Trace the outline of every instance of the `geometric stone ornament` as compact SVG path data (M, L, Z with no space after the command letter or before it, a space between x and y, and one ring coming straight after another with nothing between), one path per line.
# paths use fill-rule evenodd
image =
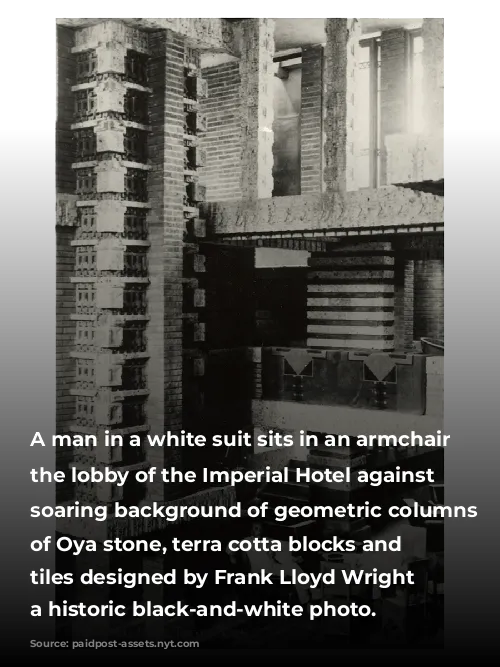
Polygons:
M371 372L375 376L377 380L381 382L385 380L394 368L396 364L394 359L387 355L374 353L365 359L365 365Z
M291 368L292 372L296 375L300 375L304 374L303 372L312 361L314 356L310 355L306 350L295 348L284 353L283 357L288 364Z

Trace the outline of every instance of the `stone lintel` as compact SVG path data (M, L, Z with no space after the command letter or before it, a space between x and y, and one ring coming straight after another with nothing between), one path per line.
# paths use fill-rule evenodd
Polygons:
M362 229L442 224L444 217L444 198L437 195L415 191L408 188L393 186L333 194L315 194L263 199L252 202L241 201L231 202L213 202L206 205L205 210L208 226L215 235L246 233L272 233L327 230Z
M147 32L162 30L170 30L185 37L190 47L213 52L229 53L235 56L239 56L239 42L234 27L224 19L214 18L146 18L97 19L92 18L61 18L56 20L57 24L78 30L76 44L76 49L82 50L95 48L109 40L100 36L104 29L112 29L112 41L120 41L128 47L141 51L147 51Z

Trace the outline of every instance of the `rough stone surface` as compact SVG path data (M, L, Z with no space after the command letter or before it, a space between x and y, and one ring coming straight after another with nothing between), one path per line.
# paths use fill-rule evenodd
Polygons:
M443 148L443 131L436 130L433 135L397 134L387 136L385 140L386 154L386 179L389 184L412 183L429 180L440 180L444 177Z
M232 53L237 56L238 50L237 41L235 37L235 32L231 24L223 19L213 18L167 18L133 19L125 18L118 21L130 30L171 30L186 38L190 44L199 48ZM71 28L82 28L82 38L85 31L89 34L96 28L96 24L102 25L108 22L116 22L116 19L73 19L56 19L59 25ZM140 34L137 39L144 40Z
M226 234L268 232L327 230L340 229L365 229L427 225L432 226L443 222L443 198L431 194L417 192L404 188L388 187L334 195L306 195L266 199L255 202L213 203L207 206L207 217L215 234Z
M243 25L242 51L240 65L241 89L241 130L242 142L241 165L241 194L246 199L253 199L271 197L273 189L273 178L272 174L273 164L273 89L274 21L270 19L247 19Z
M355 93L357 64L359 60L358 52L361 29L358 19L345 19L326 19L325 74L325 123L324 180L327 192L343 191L355 188L354 165L354 154L356 104Z

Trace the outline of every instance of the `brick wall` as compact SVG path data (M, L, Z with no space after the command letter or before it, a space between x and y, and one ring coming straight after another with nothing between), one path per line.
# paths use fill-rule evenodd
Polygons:
M149 398L148 405L148 418L152 433L174 432L182 427L182 306L183 235L185 226L183 215L184 182L183 177L184 147L183 143L184 123L184 39L168 31L150 35L150 84L154 92L150 101L150 122L153 130L148 144L150 161L153 169L149 177L148 186L151 209L148 217L151 246L149 258L150 287L148 291L148 308L150 320L148 328L148 347L150 354L148 373ZM161 467L167 463L163 457L168 455L168 465L180 465L181 455L173 448L167 451L150 449L148 456L158 458L150 463ZM157 496L161 496L162 491L160 487L154 490ZM174 491L173 485L169 485L169 490Z
M387 158L385 154L385 141L387 136L393 134L401 134L407 131L408 66L407 45L407 32L402 28L382 32L380 52L381 66L381 91L380 95L381 115L381 131L380 144L382 148L380 182L383 185L387 183Z
M75 152L72 132L70 127L74 117L74 98L70 87L76 83L76 58L70 53L74 43L74 31L68 28L57 26L57 113L56 136L56 189L58 193L74 194L76 185L75 171L71 169L71 165L75 160L74 156Z
M323 99L323 46L313 46L302 50L301 121L301 193L305 194L322 191L322 157L323 135L322 109Z
M427 258L415 261L415 333L416 339L421 337L444 338L444 259Z
M394 313L394 326L395 348L401 350L410 348L414 339L414 263L412 259L408 257L403 253L397 253L395 260Z
M70 320L70 314L75 311L75 289L69 278L74 274L75 258L75 248L71 246L71 242L74 238L74 227L56 227L56 234L56 390L57 394L56 407L56 433L64 433L74 416L75 399L69 394L75 379L75 371L74 360L70 358L70 353L73 349L75 334L75 323Z
M208 120L208 131L201 141L201 145L206 151L206 166L200 170L200 180L207 188L207 201L221 201L241 198L241 128L240 105L240 75L239 62L231 62L217 66L203 69L202 74L208 85L208 97L202 101L201 108Z

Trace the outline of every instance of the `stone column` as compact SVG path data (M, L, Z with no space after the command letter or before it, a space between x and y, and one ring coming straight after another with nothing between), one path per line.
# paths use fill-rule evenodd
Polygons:
M356 101L355 91L359 41L362 32L358 19L326 19L325 74L325 132L324 175L325 189L327 193L340 192L355 189L354 159Z
M394 255L391 242L368 242L345 247L327 253L313 253L309 261L307 312L308 347L366 349L389 351L394 349Z
M247 19L242 22L242 36L240 70L241 84L241 115L242 119L241 136L242 143L241 166L241 192L244 199L255 199L272 197L273 179L272 173L273 165L273 128L274 24L273 19Z
M443 114L444 110L444 20L437 18L423 19L422 32L423 48L424 89L425 103L426 126L427 132L442 131L444 120Z
M98 437L98 448L77 453L76 465L139 465L144 462L142 447L132 448L128 439L132 435L141 436L148 429L145 407L148 394L145 371L147 356L145 329L147 323L148 249L146 218L148 207L147 179L148 171L146 143L149 90L145 76L148 53L147 35L118 22L108 21L77 31L73 50L77 63L77 83L73 87L76 121L72 126L76 140L76 161L73 166L76 174L77 220L75 276L72 280L76 289L76 338L73 356L76 366L76 383L72 393L76 396L76 419L72 429L79 433L95 433ZM83 502L109 503L122 498L123 488L77 486L77 497ZM124 437L124 447L105 448L103 440L106 432Z
M380 49L381 71L381 90L380 97L381 117L380 121L381 129L380 145L382 153L381 162L380 185L388 185L386 143L386 138L391 135L403 135L407 133L408 105L408 41L407 32L402 27L382 32Z
M444 171L443 156L444 94L444 20L437 18L423 19L422 33L423 41L424 94L426 137L426 152L424 160L424 178L431 180L443 178Z

